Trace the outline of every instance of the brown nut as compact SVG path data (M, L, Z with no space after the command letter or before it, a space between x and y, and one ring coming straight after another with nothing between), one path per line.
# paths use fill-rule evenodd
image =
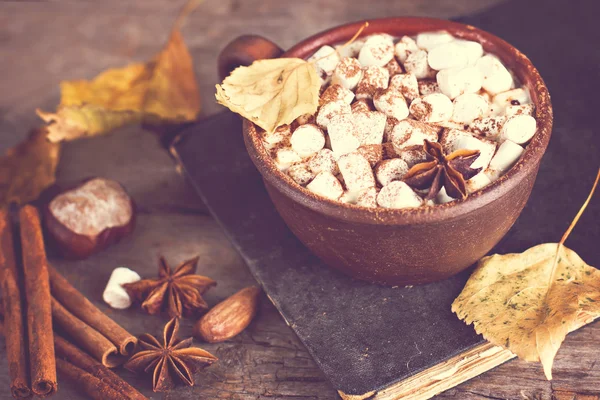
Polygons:
M118 182L103 178L91 178L78 185L55 196L45 208L44 217L45 226L51 238L65 257L73 259L83 259L101 250L118 241L123 237L133 231L135 220L135 203Z
M258 309L260 290L258 287L252 286L243 289L228 298L215 306L194 324L194 335L199 338L207 342L213 343L225 341L235 336L243 331L250 323L256 314Z

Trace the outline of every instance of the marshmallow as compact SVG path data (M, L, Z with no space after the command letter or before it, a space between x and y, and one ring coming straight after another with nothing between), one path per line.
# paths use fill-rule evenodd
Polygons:
M467 56L467 64L474 66L479 59L483 56L484 51L482 45L478 42L461 39L456 39L453 43L457 44L463 48Z
M418 82L418 88L419 92L422 96L434 93L441 93L441 91L438 84L435 80L426 79Z
M416 43L413 39L407 36L403 36L396 44L394 50L396 58L403 64L407 58L410 54L419 50L419 48Z
M381 161L375 168L375 175L378 181L382 186L386 186L392 181L397 180L401 180L408 171L408 167L406 162L399 158L390 159Z
M488 103L486 99L478 94L470 93L466 93L455 98L453 102L453 108L452 121L467 124L478 118L482 118L488 111Z
M136 272L124 267L119 267L114 269L109 279L106 287L103 293L103 300L111 307L115 309L125 309L131 306L132 302L131 298L122 286L124 284L136 282L140 280L141 278Z
M445 187L442 187L436 196L436 199L435 199L437 203L442 204L450 202L456 200L448 195L446 191Z
M416 145L423 146L423 144L425 139L436 142L438 139L438 129L425 123L408 119L399 121L394 128L389 138L393 145L395 150L398 152L407 147Z
M340 156L353 151L357 149L361 144L359 138L356 128L353 114L346 114L344 115L336 115L331 121L328 131L331 146L336 158Z
M370 105L368 100L364 99L362 99L354 102L351 106L351 110L353 114L361 112L367 112L374 111L374 107L373 110Z
M388 141L392 131L395 126L399 121L398 119L392 117L388 117L386 120L385 128L384 129L383 142L387 142Z
M465 182L467 191L468 194L472 193L483 188L488 185L492 182L488 176L482 171L474 176L470 179Z
M363 75L356 88L356 99L372 99L374 94L379 90L387 88L389 83L389 72L386 68L377 66L370 66L363 70Z
M496 153L492 159L489 165L489 169L503 173L509 170L519 159L525 150L519 145L509 140L505 140L499 147Z
M262 133L261 138L265 148L270 149L276 145L286 140L289 140L291 136L291 129L289 125L284 125L279 127L272 132L266 132Z
M344 192L343 188L341 184L334 175L328 172L319 172L315 177L306 187L310 191L317 194L330 199L338 199Z
M345 58L349 57L356 58L365 42L366 38L360 38L349 44L345 45L340 45L336 46L336 49L341 58Z
M370 187L360 191L357 196L356 200L356 204L360 206L367 207L377 207L376 197L377 199L378 189L375 187Z
M397 88L406 99L408 102L412 102L415 98L419 97L419 84L415 75L411 73L401 74L396 75L391 78L389 86L392 87Z
M323 148L325 144L325 137L321 129L319 129L316 125L310 124L306 124L297 128L293 133L290 140L291 146L296 153L303 158L311 156Z
M334 101L325 104L320 107L316 119L317 125L323 129L328 129L329 124L334 117L337 116L351 113L351 106L343 101Z
M375 186L375 179L371 168L366 158L355 152L341 156L338 160L338 166L348 191L355 193L357 197L359 191L366 188Z
M416 99L412 101L409 109L412 116L421 121L430 122L436 122L448 120L451 118L453 110L453 105L451 100L445 95L441 93L434 93Z
M307 164L303 163L299 163L293 165L288 168L287 174L297 183L302 186L307 184L314 178L314 173L308 168Z
M517 105L528 104L530 101L528 91L522 88L517 88L500 93L494 96L493 101L494 103L503 108L505 108L511 105Z
M317 73L323 77L323 75L328 76L332 75L337 65L340 60L340 57L332 46L324 45L307 60L314 63Z
M436 80L439 86L440 91L450 98L453 99L465 93L475 93L480 90L483 80L483 76L478 68L471 66L463 68L456 68L446 69L438 72L436 76Z
M450 42L454 41L455 39L451 34L445 31L437 31L433 32L429 32L419 33L416 38L416 43L419 48L424 49L429 51L439 45Z
M396 209L419 207L422 203L423 200L404 182L400 181L393 181L382 188L377 196L377 204L382 207Z
M388 143L384 143L381 145L382 151L382 158L385 159L398 158L399 154L396 150L391 142L386 142Z
M359 140L361 144L382 144L386 121L386 117L384 113L375 111L366 113L362 112L353 114L354 118L354 122Z
M418 51L410 54L407 58L404 63L404 67L408 73L411 73L415 75L417 79L423 79L432 77L435 75L435 71L431 69L428 63L428 55L427 51L423 50Z
M409 169L418 164L426 161L430 158L423 148L423 145L414 145L403 148L398 155L402 160L406 162L407 166Z
M484 136L490 138L497 138L500 134L503 126L506 121L506 117L502 116L494 116L492 117L478 118L471 122L469 126L469 130L473 132Z
M463 149L474 150L479 150L481 155L469 166L473 169L481 168L485 169L489 164L494 154L496 147L495 143L486 139L475 138L471 133L455 129L451 129L443 131L440 141L444 151L447 155L457 150Z
M513 85L513 80L512 76L508 70L503 64L495 55L487 54L479 59L475 64L482 74L483 78L482 87L491 94L494 95L509 90Z
M383 158L383 145L379 144L372 144L370 145L363 145L358 148L356 152L364 157L369 163L371 167L375 167Z
M332 80L332 84L337 84L349 90L355 89L361 79L363 74L361 65L357 59L350 57L346 57L341 60L336 67L333 73Z
M321 172L328 172L334 175L338 174L339 170L337 167L337 163L332 150L325 148L316 153L307 163L308 167L313 174L317 174Z
M291 165L296 163L302 161L302 158L290 147L281 147L283 148L276 149L274 153L274 160L277 167L282 171L286 171Z
M322 106L327 103L331 102L340 101L349 105L351 104L354 98L354 93L350 90L338 84L331 84L321 95L319 101L319 105Z
M398 74L402 74L404 72L402 67L394 57L390 62L387 63L384 67L388 70L390 77L392 77Z
M441 44L428 51L428 63L431 68L435 70L439 70L451 68L459 68L466 67L469 63L469 47L466 46L457 41L453 41Z
M404 97L398 89L394 87L387 87L389 88L378 93L373 97L373 102L377 110L382 112L389 117L395 118L399 120L406 118L410 114Z
M502 137L505 139L510 140L518 144L523 144L527 142L532 138L536 131L536 119L529 115L516 115L508 118L502 129Z
M528 115L533 116L534 110L535 109L533 104L523 104L519 105L508 105L505 109L505 116L522 115Z
M373 66L383 67L393 59L394 55L394 46L392 38L388 35L373 35L368 37L361 49L359 53L358 60L362 66L366 67Z

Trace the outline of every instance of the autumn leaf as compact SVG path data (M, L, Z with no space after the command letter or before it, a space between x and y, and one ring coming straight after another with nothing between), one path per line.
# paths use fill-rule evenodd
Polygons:
M318 106L320 83L315 67L307 61L297 58L277 58L279 59L260 60L247 67L240 67L234 70L220 85L216 85L217 92L216 96L217 102L246 118L265 130L271 132L279 126L293 122L296 118L304 114L312 114L316 112Z
M452 311L467 324L473 324L476 331L492 344L504 346L525 361L541 361L547 379L552 379L551 371L554 359L567 334L583 324L588 323L600 316L600 271L588 265L572 250L566 248L563 244L589 202L600 177L600 170L591 193L562 239L560 243L547 243L533 247L522 253L495 255L481 259L462 291L452 304Z
M200 110L200 99L191 56L179 31L184 18L201 2L196 0L186 4L174 26L167 44L153 60L147 63L135 63L122 68L106 70L90 81L84 80L61 82L61 102L55 113L36 110L39 116L48 123L49 139L53 142L66 141L103 134L121 126L132 123L154 121L181 122L195 120Z
M45 128L34 130L27 139L16 146L8 150L4 156L0 158L0 205L6 205L12 202L22 204L36 199L43 190L55 182L55 173L60 153L60 144L50 143L46 138L47 132Z

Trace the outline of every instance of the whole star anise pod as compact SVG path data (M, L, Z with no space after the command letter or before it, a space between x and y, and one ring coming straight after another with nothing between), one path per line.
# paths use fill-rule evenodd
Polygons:
M218 359L210 353L198 347L192 347L192 337L179 341L177 335L179 328L179 318L173 318L165 325L162 344L152 335L144 334L139 337L138 345L143 349L134 355L123 365L126 369L138 373L142 371L146 373L153 371L153 392L160 392L167 391L174 387L174 379L178 379L189 386L194 386L193 373L201 367L211 364Z
M423 149L433 160L420 163L413 166L406 174L403 180L407 184L413 188L423 190L429 188L428 193L424 199L425 201L433 199L439 192L443 186L449 197L463 199L467 197L467 193L465 181L471 178L481 171L481 168L474 169L470 167L480 154L480 150L474 150L460 149L455 151L448 155L445 155L441 145L436 142L431 142L425 139Z
M154 279L145 279L132 283L124 284L123 287L134 300L142 301L142 308L152 315L158 314L166 308L170 317L192 316L208 309L208 306L201 295L217 283L208 277L195 274L199 257L185 261L172 272L164 257L160 257L159 264L159 277Z

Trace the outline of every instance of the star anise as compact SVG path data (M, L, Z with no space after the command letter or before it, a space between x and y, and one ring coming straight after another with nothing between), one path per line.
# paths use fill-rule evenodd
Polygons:
M436 142L431 142L425 139L423 149L433 160L420 163L413 166L406 174L403 180L407 184L413 188L421 190L429 188L425 201L433 199L439 192L443 186L449 197L462 199L466 198L467 194L465 181L471 178L481 171L481 168L474 169L470 167L480 154L480 150L474 150L460 149L455 151L448 155L445 155L441 145Z
M201 295L217 283L208 277L195 274L199 257L185 261L173 271L168 265L164 257L160 257L159 264L159 277L154 279L146 279L122 285L128 293L135 301L143 301L142 308L152 315L158 314L166 308L170 317L192 316L208 309L208 306Z
M211 364L218 359L208 352L198 347L192 347L192 337L179 341L177 335L179 328L179 318L173 318L165 325L163 336L163 345L152 335L144 334L139 337L138 345L143 349L135 354L125 363L124 368L134 372L147 372L153 371L153 392L160 392L167 391L174 387L174 379L178 379L189 386L194 386L193 373L201 367Z

